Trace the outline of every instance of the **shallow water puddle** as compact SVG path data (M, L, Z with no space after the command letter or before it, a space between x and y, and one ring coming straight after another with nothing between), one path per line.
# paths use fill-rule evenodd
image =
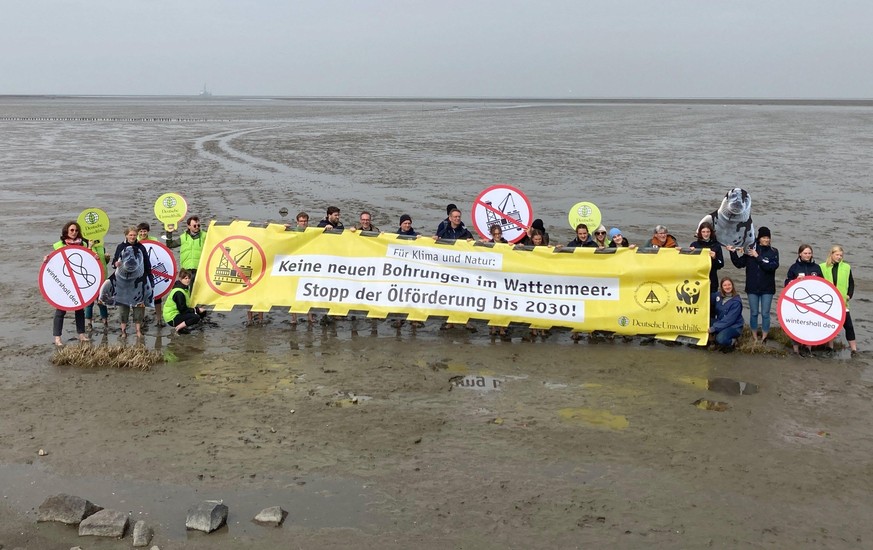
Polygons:
M616 415L604 410L581 408L565 408L558 411L559 417L566 421L581 424L597 427L602 427L614 430L624 430L630 425L625 415Z
M729 409L730 407L728 403L717 401L713 401L705 399L698 399L691 404L696 407L703 410L707 410L719 412L723 412Z
M736 381L728 378L715 378L707 381L707 389L713 391L730 395L750 395L758 393L758 386L752 383L740 381Z
M492 376L482 375L468 375L466 376L460 376L452 377L450 380L454 387L484 391L490 391L499 390L503 380Z

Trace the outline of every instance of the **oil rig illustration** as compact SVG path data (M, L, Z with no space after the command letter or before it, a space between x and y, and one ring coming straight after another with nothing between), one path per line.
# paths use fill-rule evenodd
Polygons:
M247 287L250 283L253 270L251 263L253 255L253 247L249 247L233 257L232 263L228 259L231 254L231 247L224 247L225 252L220 259L217 267L213 275L213 280L216 285L221 285L222 283L237 284Z
M515 203L512 192L508 192L505 198L498 204L497 209L505 215L505 217L501 217L491 210L486 208L486 223L489 228L495 225L499 225L503 231L511 230L523 227L520 213ZM492 201L485 201L486 206L492 206ZM515 220L519 223L514 223L510 220ZM508 211L509 207L513 209Z

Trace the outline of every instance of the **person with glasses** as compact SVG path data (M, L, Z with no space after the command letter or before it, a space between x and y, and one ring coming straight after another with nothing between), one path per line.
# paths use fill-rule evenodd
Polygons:
M180 269L187 269L191 274L191 279L189 288L193 288L194 282L205 242L206 232L201 226L200 218L197 216L192 216L188 218L186 225L186 231L181 234L179 240L173 240L173 232L169 232L167 236L167 246L170 248L180 248Z
M594 234L594 239L595 245L597 249L604 249L609 247L611 243L609 238L607 238L607 231L605 227L601 224L595 229Z
M367 211L362 211L359 218L359 223L355 225L354 230L373 232L379 233L380 231L378 228L372 224L372 217L371 213Z
M53 249L56 250L66 246L83 246L88 247L88 242L82 239L81 234L80 227L75 221L69 221L63 227L60 236L60 240L53 244ZM53 323L53 330L54 342L57 347L62 347L63 343L62 339L64 318L66 314L65 310L57 309L54 316ZM79 341L84 342L89 341L85 327L85 305L83 307L74 311L74 318ZM48 261L48 256L45 256L44 262Z
M670 234L665 226L659 224L655 226L653 236L647 245L652 248L678 248L677 240Z
M491 239L485 242L494 243L500 243L507 244L508 242L503 236L502 228L500 224L494 223L489 228L489 232L491 236Z

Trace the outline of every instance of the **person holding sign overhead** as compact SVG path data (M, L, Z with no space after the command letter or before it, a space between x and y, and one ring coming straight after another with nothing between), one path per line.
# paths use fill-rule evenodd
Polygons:
M755 247L751 247L741 256L743 250L730 245L726 247L730 253L732 263L738 268L746 268L746 284L745 289L748 299L750 311L750 325L753 341L758 342L758 316L759 310L761 315L761 342L766 342L770 325L770 311L773 297L775 293L775 273L779 265L779 253L777 248L771 246L771 233L768 227L761 226L759 229Z
M75 221L69 221L63 226L59 240L53 244L53 249L56 250L65 246L88 246L88 243L82 239L81 235L80 226ZM63 346L62 338L63 330L63 324L66 311L61 309L56 309L53 322L53 330L54 342L57 347ZM85 312L84 307L74 310L74 318L79 341L84 342L89 341L85 328ZM43 261L47 261L47 256Z
M857 353L857 345L852 321L849 312L849 301L852 297L854 293L854 282L851 270L851 266L843 260L844 250L840 244L832 246L827 260L820 265L824 278L836 286L843 298L846 306L846 314L844 326L846 333L846 338L853 355ZM832 351L834 347L834 341L828 342L828 346Z

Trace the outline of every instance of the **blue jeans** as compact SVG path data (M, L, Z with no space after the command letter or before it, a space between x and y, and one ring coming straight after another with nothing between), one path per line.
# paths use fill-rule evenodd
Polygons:
M734 327L729 327L719 332L714 334L715 338L717 344L724 346L730 346L732 342L733 338L739 337L742 332L741 330Z
M755 332L758 327L758 314L760 308L761 320L762 320L761 327L763 332L769 332L770 324L770 310L774 294L754 294L750 293L747 295L750 309L750 319L749 324L752 331Z

